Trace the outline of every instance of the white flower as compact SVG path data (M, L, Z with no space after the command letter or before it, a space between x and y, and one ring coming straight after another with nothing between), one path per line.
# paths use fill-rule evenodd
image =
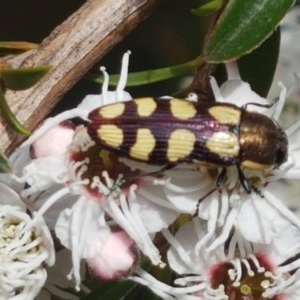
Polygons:
M67 249L64 248L56 252L56 259L55 263L52 267L47 269L47 279L41 291L35 299L36 300L50 300L54 297L60 299L77 300L84 295L88 295L91 291L88 287L81 283L81 289L80 293L74 290L74 283L68 279L68 275L69 271L72 267L71 256L71 252ZM84 278L85 276L85 264L86 263L82 262L81 267L81 277Z
M196 212L200 218L208 222L206 234L202 240L203 245L212 242L216 233L221 230L222 234L213 243L210 247L214 248L218 245L225 242L229 236L232 228L236 227L248 241L259 243L269 243L282 229L287 220L296 227L300 228L300 221L289 209L282 204L284 197L277 196L276 187L279 179L287 179L300 180L300 162L299 158L300 144L300 121L286 130L289 144L288 158L286 162L277 168L272 167L262 170L242 169L243 175L253 188L251 193L247 193L241 185L241 177L236 166L226 167L226 176L219 188L214 187L216 182L224 170L211 167L202 168L199 173L195 172L186 177L184 173L183 178L176 180L176 177L170 175L170 185L166 184L166 188L170 188L172 183L174 184L173 193L170 191L165 193L176 207L182 206L182 212L188 212L183 208L194 207L198 197L198 208ZM241 80L234 65L230 63L228 71L229 79L219 89L214 79L211 80L212 88L217 102L231 103L240 106L244 109L251 110L268 116L278 121L287 93L285 87L280 83L282 90L278 101L273 104L266 99L260 97L252 91L249 85ZM288 198L288 194L284 196Z
M32 227L32 218L26 213L24 205L17 194L4 184L0 183L0 282L0 299L21 300L27 300L34 299L41 289L46 281L47 273L45 269L45 263L50 266L54 264L55 255L52 238L46 225L41 218Z
M284 235L279 235L266 245L251 243L244 239L238 230L232 231L230 238L216 249L212 251L204 246L201 242L205 237L206 223L196 218L187 223L173 236L167 229L162 232L172 247L168 250L168 262L173 271L178 274L173 286L160 282L142 269L138 269L137 273L140 277L131 276L132 279L148 286L164 299L209 299L213 300L241 299L245 297L249 299L277 299L281 296L293 300L299 299L300 294L299 290L300 276L300 259L296 256L299 252L300 240L299 229L291 228L288 223L283 231Z
M15 179L28 185L21 193L31 210L39 209L34 219L33 224L44 216L64 246L72 251L72 269L68 277L74 276L78 291L81 280L80 267L81 259L85 259L98 275L104 277L117 277L119 273L128 274L137 261L139 250L155 265L164 266L159 250L153 241L156 233L162 231L175 221L180 214L187 213L198 217L198 222L204 222L203 229L195 243L199 252L206 248L212 255L211 261L221 260L215 255L221 247L222 260L229 258L224 255L224 244L231 238L232 230L237 231L246 245L251 243L270 245L285 231L287 226L293 230L300 227L300 222L271 192L270 183L287 176L300 179L300 174L296 168L290 168L300 163L295 158L295 154L300 148L300 142L296 139L291 141L288 161L277 170L272 167L261 170L240 170L239 166L226 167L226 175L223 168L216 166L181 165L169 170L119 158L115 154L102 150L89 135L84 125L62 130L58 124L74 117L79 117L88 121L88 115L94 109L103 105L121 101L131 101L131 96L124 92L127 77L128 53L124 55L121 76L116 92L108 92L108 75L103 68L105 78L101 95L90 95L76 108L46 121L22 146L24 151L28 154L30 145L34 158L22 168L22 173ZM286 96L286 91L283 86L278 102L273 104L255 94L248 84L244 83L232 69L230 79L219 89L212 79L212 88L217 102L233 103L245 109L259 112L278 121ZM103 250L109 245L115 228L121 228L127 236L118 260L122 261L120 269L115 268L113 261ZM296 125L286 131L291 140L293 134L298 132L300 125ZM253 188L251 193L245 192L245 181ZM64 142L58 148L54 147L57 137ZM103 269L105 258L107 262L108 269ZM127 251L131 243L135 251ZM169 243L173 242L172 238L168 237ZM253 262L259 261L252 257ZM139 275L144 276L142 270ZM216 181L220 183L217 188Z
M89 112L95 108L108 103L132 99L124 90L126 81L129 52L124 57L120 81L116 92L107 92L108 74L103 70L105 78L101 95L87 96L77 108L46 121L22 146L18 155L13 156L16 162L24 152L29 152L29 145L34 157L27 164L22 162L21 172L14 179L27 185L21 193L28 207L34 210L39 209L32 222L36 222L42 215L55 231L62 244L72 251L72 259L73 267L69 276L75 278L77 291L81 282L80 269L80 260L85 259L90 262L99 260L97 256L105 246L112 233L112 228L121 227L135 244L136 248L149 258L153 264L163 266L159 251L153 243L153 238L158 231L169 226L179 214L166 199L163 180L157 183L154 177L141 175L141 170L132 165L128 166L120 162L115 155L99 148L87 133L87 128L81 125L74 128L64 126L61 122L65 122L67 118L78 116L86 118ZM154 168L146 166L146 173Z

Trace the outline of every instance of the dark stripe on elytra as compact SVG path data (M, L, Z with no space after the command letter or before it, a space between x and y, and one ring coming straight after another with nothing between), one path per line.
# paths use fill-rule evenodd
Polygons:
M141 128L145 128L149 129L155 138L156 144L153 151L149 156L148 163L161 164L166 164L166 153L168 145L168 140L170 132L167 130L163 130L167 128L161 126L161 122L166 123L166 116L169 124L171 124L179 120L170 115L170 101L160 100L160 105L156 107L151 116L147 117L140 117L137 112L138 105L133 101L126 103L124 114L120 116L115 124L120 124L124 134L124 141L120 148L122 148L123 153L127 152L129 154L130 149L136 142L137 130Z
M92 122L88 124L88 131L92 138L102 145L105 146L97 134L97 130L101 124L114 124L123 130L124 138L123 144L117 149L107 146L107 149L116 152L123 156L129 156L130 149L136 142L137 129L142 128L148 128L152 133L156 141L156 145L149 158L149 163L164 164L168 162L166 154L168 147L168 140L173 130L180 128L190 130L196 134L196 143L193 152L182 161L191 162L195 159L202 161L211 160L216 162L225 163L224 159L217 155L209 152L205 145L208 138L214 133L218 131L227 131L236 132L237 126L230 126L219 123L208 111L214 105L210 104L194 105L198 112L194 117L187 120L180 120L172 115L170 107L172 100L155 99L157 106L151 116L145 117L140 117L137 113L137 104L133 101L124 102L125 106L124 113L120 116L113 119L101 119L99 116L99 109L92 112L89 117ZM217 105L224 106L224 104L215 104Z

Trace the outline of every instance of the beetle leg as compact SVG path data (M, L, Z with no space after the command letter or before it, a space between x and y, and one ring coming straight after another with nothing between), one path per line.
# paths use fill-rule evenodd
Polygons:
M204 196L199 199L196 205L195 213L191 216L194 217L195 217L199 215L199 210L201 202L205 199L215 191L219 188L215 188L207 192Z
M240 167L240 165L236 165L237 167L239 179L241 183L241 184L245 190L249 193L251 193L252 187L252 186L248 180L246 179L244 174Z
M139 175L134 177L135 178L129 178L130 181L132 181L141 177L152 176L159 175L168 170L172 169L177 166L175 165L166 165L161 168L161 169L151 172L144 173L140 174Z
M221 187L223 185L226 178L226 175L227 171L225 167L224 167L220 173L217 178L216 184L217 188Z
M260 192L262 191L255 187L252 187L255 193L257 194L262 198L264 198L264 196L262 192Z

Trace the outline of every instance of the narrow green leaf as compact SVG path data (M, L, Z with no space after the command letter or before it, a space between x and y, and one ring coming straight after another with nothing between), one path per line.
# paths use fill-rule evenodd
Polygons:
M81 300L122 300L126 298L126 297L138 284L132 281L112 281L114 282L109 282L101 285L101 287L92 291L89 295L82 297Z
M45 65L41 66L29 68L15 69L0 69L0 75L6 87L13 90L21 90L26 89L31 87L37 82L46 74L48 73L50 69L50 65Z
M197 8L193 9L191 9L191 11L194 15L199 16L205 16L210 14L218 10L222 7L223 3L223 0L213 0Z
M12 172L12 168L8 160L4 154L0 152L0 173L10 173Z
M36 49L38 46L38 44L28 42L24 41L13 41L9 42L5 41L0 42L0 55L3 54L3 55L7 54L11 54L18 53L26 51L33 49Z
M204 50L204 60L211 62L221 62L236 59L245 54L250 52L261 44L271 33L290 8L294 2L294 0L253 0L249 1L243 0L229 0L228 4L219 18L209 38Z
M193 72L198 67L203 63L202 57L197 57L197 58L189 62L182 64L174 66L151 70L136 72L129 73L127 82L126 86L139 86L165 80L186 74ZM94 82L100 83L104 82L102 76L94 74L86 74L86 78ZM110 75L110 85L115 86L117 85L119 79L119 75Z
M23 135L28 135L31 133L27 129L23 127L23 125L19 123L19 122L14 115L7 104L4 94L1 87L0 88L0 109L1 113L5 120L12 129L19 133Z

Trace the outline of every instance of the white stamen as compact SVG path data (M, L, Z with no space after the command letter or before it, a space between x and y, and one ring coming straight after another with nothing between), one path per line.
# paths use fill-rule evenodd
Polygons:
M284 205L283 205L281 201L277 201L279 200L273 196L267 189L264 190L265 198L279 213L280 214L286 218L286 219L299 228L300 228L300 221L296 215L292 212Z
M120 208L115 202L111 195L106 202L107 204L104 208L109 214L127 233L137 244L143 253L148 256L154 265L158 265L162 267L165 265L161 260L160 255L158 250L153 243L143 223L136 214L132 214L127 204L127 199L125 194L121 193L118 198L122 211ZM129 197L128 201L134 201L134 199Z
M217 102L223 102L226 100L222 97L221 92L217 83L214 77L211 77L210 80L211 87L215 98L216 103Z
M300 121L297 121L288 128L285 131L288 137L289 136L290 136L297 131L300 127Z
M219 199L215 197L211 197L211 198L205 200L210 201L210 213L207 224L207 230L206 234L199 239L199 242L196 244L194 252L197 258L202 251L202 248L207 246L207 243L212 239L216 232L218 215L219 207Z
M226 189L222 189L221 196L221 200L220 198L221 204L221 209L218 218L218 225L219 227L223 226L224 223L226 219L226 215L228 214L229 210L229 197L228 193Z
M232 209L227 218L226 222L223 227L221 235L213 241L213 243L205 250L208 252L210 252L217 248L219 246L223 244L227 239L234 224L238 213L236 209Z
M246 267L247 273L250 277L253 277L255 274L252 270L250 265L247 259L243 258L242 260L241 258L241 261L244 265Z
M265 277L267 277L273 279L269 281L269 286L262 294L263 297L267 298L271 298L275 296L276 295L281 294L284 290L286 285L286 281L284 279L281 275L277 276L271 272L270 271L266 271L268 272L265 272ZM263 284L266 285L266 283Z
M198 101L198 97L196 93L195 93L192 92L188 94L186 98L185 96L185 100L192 101L193 102L197 102Z
M256 268L258 273L262 273L266 271L266 269L264 267L260 266L260 264L256 256L252 253L251 252L248 256L251 261L252 261Z
M228 62L225 65L227 73L227 80L241 80L240 74L239 72L238 65L236 60Z
M44 264L50 262L51 258L54 254L54 250L52 240L50 240L50 233L42 221L34 227L24 232L24 228L29 228L28 223L32 223L30 217L18 207L7 205L1 205L0 216L1 239L0 255L2 259L1 264L0 281L1 299L18 299L22 300L29 299L34 299L46 281L47 274L44 268Z
M238 287L240 286L240 282L243 274L242 271L241 261L237 258L231 261L231 262L234 267L233 270L232 268L230 273L228 269L228 274L230 278L233 282L233 286Z
M214 289L210 287L207 287L203 294L203 299L208 300L228 300L229 298L225 293L225 289L224 285L221 284L217 289Z
M194 282L198 283L200 282L204 282L208 279L204 276L200 275L195 275L191 276L187 276L180 278L178 278L174 280L174 284L182 286L185 286L189 284L190 283L194 283ZM206 285L206 283L203 284Z
M288 273L299 268L300 266L300 259L298 259L296 260L291 262L285 265L279 266L278 269L281 273Z
M281 90L278 102L276 103L275 110L273 114L273 120L274 118L277 122L282 112L283 107L285 103L287 94L287 90L285 86L284 86L282 82L279 82L278 84L281 89Z
M111 189L109 189L106 185L101 182L103 181L101 181L99 176L94 176L92 179L92 181L90 185L90 186L92 189L97 188L100 194L102 194L106 196L107 196L111 193Z
M103 74L104 78L102 86L102 90L103 104L104 105L109 103L108 98L108 92L109 80L109 76L107 72L106 73L106 69L103 65L102 67L101 65L100 70Z
M298 296L297 299L299 298L299 294L300 280L299 282L300 276L300 270L298 269L295 273L291 274L288 275L290 276L281 282L281 290L284 290L284 294L288 295L291 294L294 296ZM283 275L280 277L284 277L284 274L280 274ZM268 291L269 293L269 290Z
M136 273L141 277L135 277L131 276L130 279L143 284L149 287L155 291L155 294L157 291L163 293L164 297L163 299L195 299L193 300L199 299L199 296L196 296L198 291L199 292L201 291L206 287L206 283L202 283L188 287L181 287L179 288L170 286L159 281L151 275L142 269L138 267L137 268ZM195 296L190 296L187 294L193 294L194 292ZM174 298L170 295L174 294ZM217 300L216 297L215 300ZM207 299L209 298L204 298Z
M117 94L117 99L118 101L122 100L122 93L124 90L126 86L128 74L129 58L131 51L128 50L123 56L122 60L122 64L121 68L120 77L116 90Z
M28 230L29 230L29 228L34 226L37 221L42 217L47 210L65 195L67 195L69 192L69 187L65 187L52 194L48 199L40 208L35 214L34 217L30 223L24 228L24 232Z
M186 265L187 269L191 270L191 273L194 268L194 263L191 259L190 256L182 246L177 240L170 232L168 229L163 229L162 232L163 235L166 239L172 248L176 251L178 255L181 259L184 264Z

